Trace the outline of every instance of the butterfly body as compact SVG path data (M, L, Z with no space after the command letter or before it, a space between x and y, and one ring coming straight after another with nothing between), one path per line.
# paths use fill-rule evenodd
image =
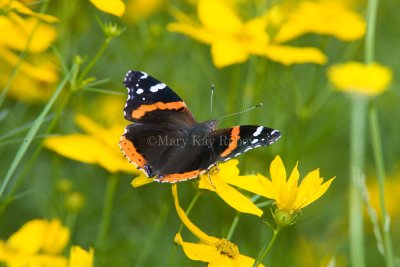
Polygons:
M210 169L218 162L226 161L259 146L268 146L280 138L280 133L276 130L261 126L246 125L223 129L215 129L219 121L213 120L198 123L184 102L166 85L143 72L129 71L125 77L124 84L128 90L128 98L124 110L124 118L135 123L127 126L120 140L120 147L126 158L140 169L149 177L155 177L155 181L172 183L195 178Z

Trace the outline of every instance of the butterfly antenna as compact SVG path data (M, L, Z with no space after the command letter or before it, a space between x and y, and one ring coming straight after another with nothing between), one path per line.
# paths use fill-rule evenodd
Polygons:
M260 103L254 106L241 111L230 114L229 114L222 116L218 119L218 124L219 122L219 121L227 117L229 117L240 114L247 112L259 107L263 106L263 103Z
M212 118L213 108L213 99L214 91L215 87L214 84L212 84L211 89L210 105L210 118Z

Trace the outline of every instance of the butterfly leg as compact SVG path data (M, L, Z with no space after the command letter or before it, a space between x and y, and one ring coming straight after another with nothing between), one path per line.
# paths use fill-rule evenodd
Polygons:
M211 177L210 172L212 174L210 170L207 170L207 173L209 181L211 185L214 189L215 191L216 189L216 188L213 183Z

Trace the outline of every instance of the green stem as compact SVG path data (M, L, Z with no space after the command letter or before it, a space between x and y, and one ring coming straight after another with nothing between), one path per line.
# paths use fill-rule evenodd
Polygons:
M371 138L377 171L377 176L379 191L379 196L383 236L383 240L385 249L385 258L387 266L391 267L395 266L392 243L390 232L390 218L385 205L385 197L384 184L386 175L385 174L385 170L379 126L376 104L372 101L369 117ZM368 0L367 17L367 28L365 42L365 63L369 63L374 61L375 36L376 30L376 20L379 0Z
M253 267L257 267L267 255L271 249L276 240L279 233L281 229L279 226L278 228L273 230L273 234L272 238L267 246L264 246L262 250L259 254L259 255L255 261L253 265Z
M46 105L43 110L39 115L32 126L32 127L28 132L24 139L24 141L19 148L9 168L5 177L2 182L0 189L0 200L5 190L20 162L30 146L45 118L63 89L65 85L69 78L69 74L64 77L64 78Z
M28 37L26 45L24 49L21 53L19 57L19 60L12 70L10 76L0 94L0 107L1 107L10 89L15 78L18 73L19 69L25 58L32 41L33 37L35 34L40 24L40 20L37 20L37 21L34 26L32 31ZM40 9L39 13L44 13L46 10L48 6L49 2L49 0L43 2L43 4Z
M85 78L88 73L96 63L100 57L101 57L111 41L113 37L112 36L108 36L100 48L97 53L85 68L81 73L79 76L78 81L78 85L82 86L81 85L82 80Z
M36 148L30 157L24 165L23 170L14 178L15 182L11 186L7 195L4 201L1 201L0 206L0 216L7 206L12 202L14 194L22 183L27 175L30 174L30 171L33 166L43 147L43 142L42 141ZM62 99L61 103L57 106L57 110L45 132L45 136L46 135L50 134L61 116L70 98L72 91L68 90L66 95Z
M378 5L379 0L368 0L367 17L367 25L365 41L365 63L369 63L373 61L374 59L374 51L375 37L376 21L376 17Z
M198 189L195 195L191 201L188 208L187 209L185 213L187 214L185 215L189 215L192 209L198 200L200 196L203 193L199 190ZM169 260L168 267L174 266L172 265L174 256L176 251L177 245L175 242L171 252ZM181 233L183 229L183 225L182 222L179 228L178 233Z
M350 250L350 256L351 266L364 267L365 263L364 251L363 220L362 204L363 204L362 196L363 172L364 165L365 145L366 110L368 98L360 95L353 95L352 104L350 147L350 173L351 181L350 179L349 199L350 203L349 212Z
M118 178L117 174L112 174L108 179L105 199L102 216L100 227L97 238L96 243L96 247L100 249L100 250L104 249L107 240L107 236L111 219L112 209L115 194L117 187Z
M233 220L230 228L226 238L227 240L231 240L232 237L235 231L239 221L241 214L240 212L237 212Z
M135 266L139 267L144 266L145 266L147 260L151 254L152 252L152 248L156 247L158 245L154 245L160 232L160 231L165 224L166 218L167 218L170 211L171 205L168 203L165 204L161 210L158 216L158 218L151 233L147 239L145 244L139 254L135 262Z
M371 108L369 114L370 130L371 134L371 138L376 166L377 172L377 176L379 192L379 197L381 216L382 229L383 235L383 239L385 250L385 257L386 263L388 267L395 267L393 250L391 237L390 232L390 217L387 211L385 204L385 194L384 185L386 174L385 176L385 171L381 140L379 128L379 124L378 119L376 105L372 102Z

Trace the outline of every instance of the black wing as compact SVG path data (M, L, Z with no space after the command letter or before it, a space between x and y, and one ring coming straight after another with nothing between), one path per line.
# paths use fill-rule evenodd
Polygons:
M179 130L160 125L135 123L127 126L126 131L122 137L120 144L121 148L128 160L136 165L138 169L143 170L148 177L154 177L161 182L175 182L195 178L216 162L212 152L211 146L206 143L206 139L196 140L196 136L191 135L190 128L180 128Z
M268 146L277 141L281 136L279 131L262 126L243 125L245 126L236 126L231 128L221 129L216 130L211 133L211 143L213 144L212 149L217 161L226 161L250 150L262 146Z
M152 77L144 72L134 71L130 71L125 75L124 84L128 91L128 98L124 110L124 115L125 119L134 122L161 124L175 124L192 125L196 123L196 122L192 114L180 97L174 93L172 89L165 84Z

